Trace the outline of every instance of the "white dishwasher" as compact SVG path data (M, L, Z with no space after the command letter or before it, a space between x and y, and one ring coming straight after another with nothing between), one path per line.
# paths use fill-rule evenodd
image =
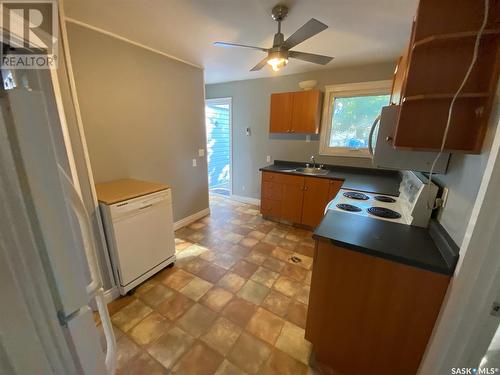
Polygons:
M112 204L99 203L103 214L106 237L119 290L122 295L126 293L165 267L175 262L175 242L173 225L171 188Z

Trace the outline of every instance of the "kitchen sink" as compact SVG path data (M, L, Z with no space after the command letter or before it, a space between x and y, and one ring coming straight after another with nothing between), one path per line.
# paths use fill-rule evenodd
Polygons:
M304 168L297 168L296 167L295 172L306 174L315 175L325 175L329 173L329 170L321 168L316 168L306 167Z

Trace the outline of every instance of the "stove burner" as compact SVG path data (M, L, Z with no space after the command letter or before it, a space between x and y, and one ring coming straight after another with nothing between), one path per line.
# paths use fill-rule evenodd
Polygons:
M374 196L374 198L375 200L387 203L393 203L397 201L394 198L386 196L382 196L378 195L380 196Z
M374 206L376 207L371 207L367 209L368 212L373 215L379 217L393 219L397 219L401 217L401 216L402 215L397 212L387 208Z
M363 211L358 207L353 205L347 204L337 204L336 207L342 210L348 211L351 212L358 212Z
M346 192L342 195L348 198L359 200L368 200L369 198L367 195L359 192Z

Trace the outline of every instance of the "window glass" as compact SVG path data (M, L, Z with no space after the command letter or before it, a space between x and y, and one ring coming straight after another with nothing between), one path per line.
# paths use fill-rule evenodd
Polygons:
M390 95L372 95L367 96L335 97L332 103L332 107L331 129L329 143L329 147L336 148L334 147L354 149L368 148L368 136L372 125L376 117L380 114L382 107L389 104Z

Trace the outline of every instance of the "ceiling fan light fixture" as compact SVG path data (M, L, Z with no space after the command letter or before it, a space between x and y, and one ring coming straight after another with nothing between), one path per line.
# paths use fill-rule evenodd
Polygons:
M268 60L267 63L272 67L273 71L278 71L288 63L288 59L281 57L276 57Z

